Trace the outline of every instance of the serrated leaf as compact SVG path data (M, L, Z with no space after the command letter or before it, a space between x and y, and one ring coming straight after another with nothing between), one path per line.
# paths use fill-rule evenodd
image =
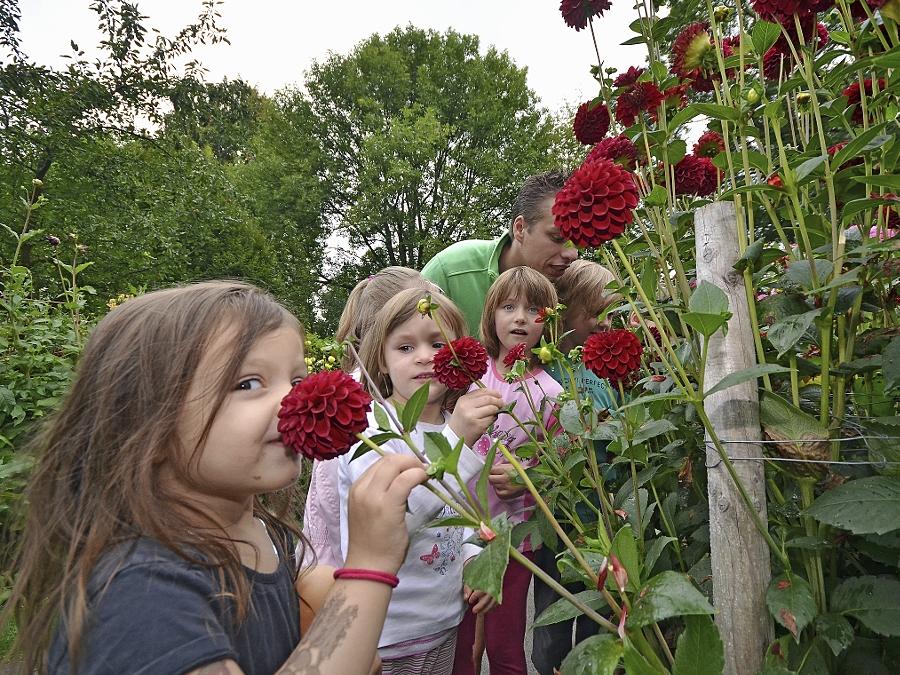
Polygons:
M854 636L854 632L852 627L846 618L838 614L827 614L817 617L815 623L816 635L823 640L829 647L836 657L842 652L853 642Z
M874 476L849 481L838 487L825 492L807 509L807 513L821 522L859 534L875 533L883 534L900 528L900 479L883 476Z
M816 318L822 313L822 309L815 309L799 315L792 315L775 322L769 329L767 335L769 340L778 351L779 358L793 347L805 335Z
M766 51L773 46L780 36L781 32L779 25L767 21L757 20L754 25L751 36L754 50L760 57L765 54Z
M582 615L582 611L565 598L560 598L549 606L535 618L533 626L538 627L550 625L569 620ZM589 589L573 594L581 603L595 610L600 610L608 606L599 591Z
M640 627L675 616L714 614L714 610L705 597L691 582L687 575L671 571L664 571L647 582L639 593L626 622L629 627Z
M484 591L498 602L502 602L503 579L509 560L509 550L511 538L511 529L504 513L491 521L491 527L497 535L477 556L465 565L463 573L463 582L472 589Z
M900 635L900 580L894 577L880 576L864 576L847 579L834 589L830 599L832 612L853 616L871 630L882 635L895 636Z
M798 642L800 633L812 621L816 614L816 607L809 584L801 577L789 574L780 576L772 580L766 594L766 601L770 612L777 622L789 630Z
M623 645L620 641L607 634L591 636L580 642L571 650L561 664L559 672L569 675L613 675L623 654Z
M659 206L661 207L666 205L668 199L666 190L663 186L657 185L653 189L643 200L645 205L652 206Z
M774 364L762 364L729 374L723 378L714 386L709 389L704 393L704 397L708 397L714 393L721 391L749 380L754 380L768 374L774 374L790 372L790 368L785 367Z
M721 675L724 669L724 647L717 628L711 619L706 616L685 616L685 630L678 639L672 675Z

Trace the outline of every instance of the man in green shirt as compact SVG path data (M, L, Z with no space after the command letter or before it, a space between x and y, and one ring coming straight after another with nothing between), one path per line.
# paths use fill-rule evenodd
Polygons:
M556 170L527 178L513 206L509 230L496 240L465 240L452 245L437 254L427 263L422 271L423 276L439 286L459 307L465 317L472 335L478 336L485 297L490 286L500 273L517 266L528 266L541 272L552 281L558 279L578 255L577 249L563 237L555 225L551 210L556 193L562 188L568 176L564 172Z

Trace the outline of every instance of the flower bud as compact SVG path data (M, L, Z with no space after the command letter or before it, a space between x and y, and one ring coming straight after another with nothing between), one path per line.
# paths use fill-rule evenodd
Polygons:
M604 559L598 571L597 590L602 592L605 585L608 574L608 558L604 558Z
M39 189L43 187L43 181L37 178L33 178L32 184L35 189Z
M336 361L335 357L333 355L329 355L327 358L327 362L330 364L334 364Z
M53 235L48 235L46 239L47 239L47 241L52 247L56 247L60 245L61 241L59 238Z
M749 104L754 105L759 102L760 98L759 91L755 88L751 88L744 92L744 98Z
M550 363L553 359L553 350L547 345L545 345L540 348L538 355L540 360L544 365Z
M76 246L76 250L80 253L86 253L88 249L88 247L84 244L77 244Z
M479 536L483 541L488 542L492 541L496 536L495 532L486 524L483 522L481 522L479 528Z
M624 593L628 580L628 575L624 566L615 554L610 554L609 559L613 575L620 593Z
M619 637L624 640L626 635L625 628L625 624L627 617L627 607L622 606L622 611L618 625L617 630Z
M431 308L431 302L428 297L424 297L418 301L417 306L417 311L424 316L430 316Z
M657 374L651 377L651 381L658 383L664 382L666 380L666 376Z
M714 8L713 15L717 23L721 23L726 21L730 19L732 11L729 7L723 5L719 5Z

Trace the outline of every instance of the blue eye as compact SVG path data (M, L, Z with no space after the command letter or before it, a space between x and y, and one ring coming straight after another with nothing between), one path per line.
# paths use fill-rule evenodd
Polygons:
M297 385L298 384L303 381L304 377L301 377L303 376L292 379L291 383L292 387Z
M397 349L403 353L408 353L413 350L412 346L408 345L403 345L399 347Z
M260 379L255 377L247 378L239 382L236 388L238 390L245 391L249 391L258 389L262 387L262 383Z
M432 344L432 348L437 349L441 349L445 347L445 343L441 342L436 342Z

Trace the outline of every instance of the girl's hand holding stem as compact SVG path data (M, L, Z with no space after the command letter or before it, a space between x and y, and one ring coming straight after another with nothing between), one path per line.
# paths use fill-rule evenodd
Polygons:
M481 437L490 425L494 422L499 411L505 404L499 393L490 389L478 389L462 395L457 402L448 424L449 428L470 447Z

